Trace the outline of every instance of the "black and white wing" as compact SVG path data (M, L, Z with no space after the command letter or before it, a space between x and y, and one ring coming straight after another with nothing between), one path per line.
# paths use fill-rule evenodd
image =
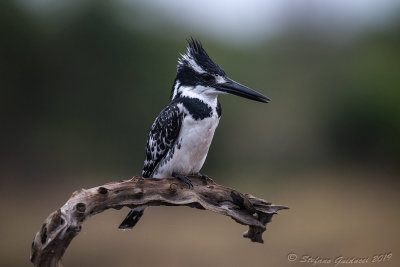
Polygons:
M142 173L142 177L151 177L153 173L162 159L166 156L168 152L174 145L179 135L182 123L183 118L183 114L180 110L176 103L172 103L163 110L161 112L156 119L153 124L150 132L146 147L146 157L143 168Z

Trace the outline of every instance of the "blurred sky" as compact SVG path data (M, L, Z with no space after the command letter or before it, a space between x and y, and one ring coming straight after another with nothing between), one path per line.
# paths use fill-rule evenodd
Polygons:
M156 30L167 21L179 27L187 29L193 33L202 34L210 38L214 38L220 41L238 45L262 41L302 25L329 35L335 38L353 38L367 29L385 27L392 23L399 11L400 1L394 0L311 0L253 0L241 1L219 0L188 1L172 0L167 1L159 0L118 0L128 13L122 16L139 27L147 27ZM71 5L80 1L74 0L65 1L45 0L20 0L33 10L40 11L51 10L55 8L63 8L67 5ZM143 13L130 16L130 8L138 8L143 9Z

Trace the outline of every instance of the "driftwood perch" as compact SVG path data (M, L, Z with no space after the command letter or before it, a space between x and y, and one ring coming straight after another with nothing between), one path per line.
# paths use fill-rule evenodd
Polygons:
M249 230L244 233L244 237L248 238L255 242L263 243L262 234L266 229L266 225L278 211L288 207L275 205L251 195L240 193L233 189L216 184L212 180L194 176L190 177L194 187L190 188L185 184L174 178L157 179L136 177L129 180L108 183L101 186L88 189L82 189L74 192L68 201L59 209L50 214L43 224L32 242L31 255L31 261L36 266L62 266L61 259L63 255L73 238L81 231L82 223L89 217L110 208L119 209L125 206L132 208L142 205L155 206L165 205L170 206L186 206L213 211L230 217L240 224L249 225Z

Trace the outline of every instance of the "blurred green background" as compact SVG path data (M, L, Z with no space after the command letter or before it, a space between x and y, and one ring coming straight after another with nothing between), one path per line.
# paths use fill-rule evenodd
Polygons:
M289 252L323 258L348 257L371 257L377 254L393 252L392 260L374 266L400 266L399 164L400 160L400 6L398 1L294 1L201 1L196 2L164 1L82 1L22 0L0 2L0 102L1 116L0 185L2 218L0 222L0 266L28 266L31 240L48 214L62 205L74 190L96 186L109 181L129 178L140 173L144 158L144 147L151 124L162 108L167 105L179 55L185 51L185 39L192 36L200 39L211 57L234 79L269 96L273 101L266 105L231 96L220 96L223 114L203 171L217 182L292 208L274 217L264 236L265 244L253 244L240 236L245 229L228 218L208 212L179 207L150 208L133 231L125 232L116 229L128 210L108 211L87 220L81 233L72 243L64 258L65 266L276 266L310 265L286 260Z

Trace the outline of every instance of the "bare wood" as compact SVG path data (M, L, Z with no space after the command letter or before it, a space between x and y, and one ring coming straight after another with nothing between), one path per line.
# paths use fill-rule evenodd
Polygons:
M262 234L266 229L266 225L277 212L282 209L288 209L284 206L274 205L266 201L247 194L240 193L233 189L216 184L213 180L192 176L190 178L194 187L190 188L185 184L175 178L157 179L135 177L129 180L108 183L104 185L88 189L82 189L74 192L68 201L59 209L50 214L36 234L32 244L31 253L31 261L36 266L62 266L61 258L72 240L81 230L82 224L86 219L109 208L120 209L125 206L132 208L143 205L154 206L166 205L171 206L186 206L213 211L223 215L229 216L238 223L249 226L249 230L245 232L244 236L254 242L263 243Z

